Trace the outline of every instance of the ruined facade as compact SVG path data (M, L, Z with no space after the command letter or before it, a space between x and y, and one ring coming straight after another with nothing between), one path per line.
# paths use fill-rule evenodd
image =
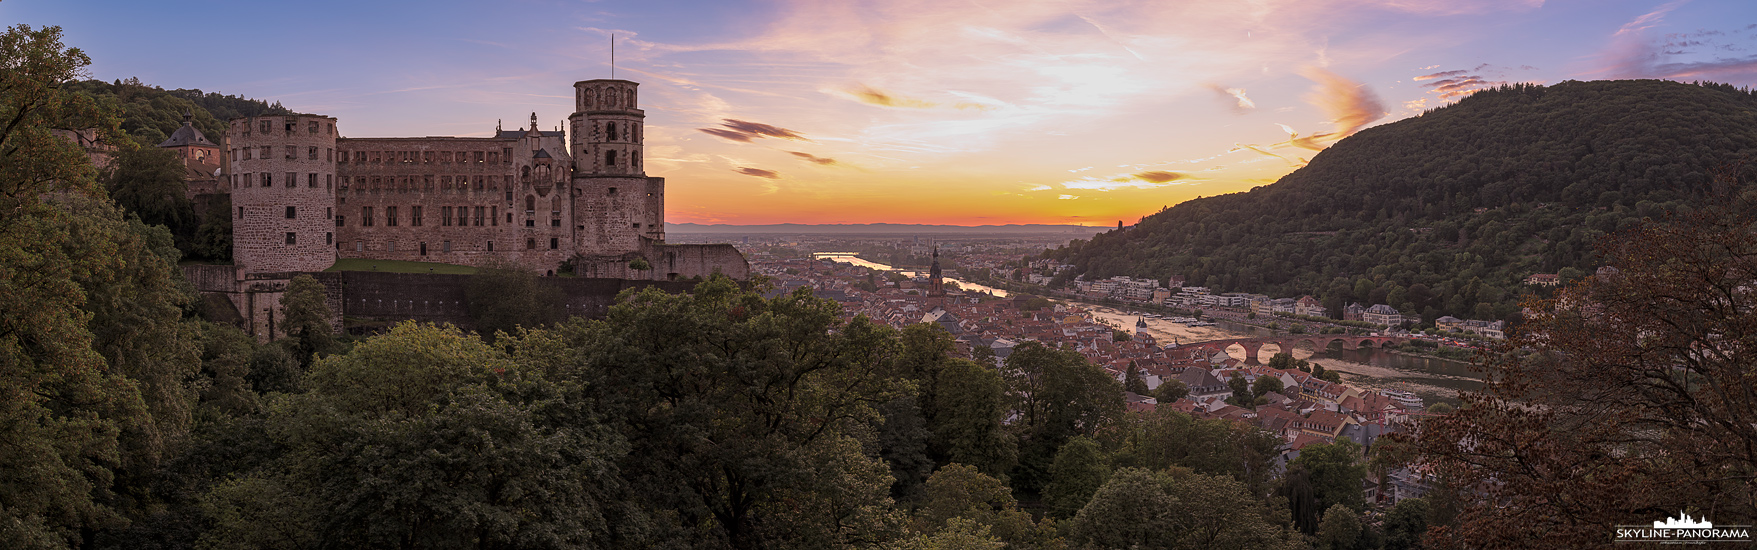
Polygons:
M740 279L748 277L748 263L732 245L669 245L664 242L664 179L645 176L642 157L644 112L638 108L638 83L624 80L590 80L575 83L576 105L566 130L542 131L533 112L529 128L496 131L492 137L339 138L333 118L311 115L267 116L232 120L226 142L234 210L234 258L241 274L323 270L340 258L423 261L471 265L508 264L551 275L568 261L580 277L656 280L675 280L721 273Z

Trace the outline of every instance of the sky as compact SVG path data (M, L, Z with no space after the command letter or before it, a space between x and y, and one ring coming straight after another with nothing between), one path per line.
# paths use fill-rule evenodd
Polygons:
M295 111L335 116L344 137L490 136L497 123L522 128L535 111L544 130L560 128L571 112L574 81L611 77L611 44L615 43L615 77L641 82L648 175L666 177L668 222L722 223L1128 224L1178 202L1265 186L1303 165L1330 144L1366 127L1402 120L1499 84L1642 78L1757 85L1757 5L1747 0L1381 0L1024 0L403 1L297 2L0 0L0 23L62 26L65 43L91 56L90 77L106 80L133 78L165 88L191 88L280 102Z

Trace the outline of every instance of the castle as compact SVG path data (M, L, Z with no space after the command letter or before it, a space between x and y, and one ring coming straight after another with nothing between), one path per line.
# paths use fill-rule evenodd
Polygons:
M225 140L223 185L229 186L233 209L233 257L240 275L320 271L345 258L418 261L473 265L510 265L552 276L566 264L579 277L648 280L679 280L719 273L740 279L749 277L748 263L732 245L674 245L665 243L664 178L645 176L642 156L644 112L638 108L638 83L625 80L589 80L575 83L575 111L568 118L568 130L540 131L535 112L527 129L497 131L490 137L342 138L333 117L314 115L279 115L232 119ZM164 146L204 150L183 155L218 153L219 148L195 135Z

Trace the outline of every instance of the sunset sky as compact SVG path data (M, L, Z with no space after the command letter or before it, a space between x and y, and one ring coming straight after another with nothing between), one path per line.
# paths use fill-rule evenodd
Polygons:
M1240 191L1275 181L1335 140L1361 128L1406 118L1499 83L1653 77L1757 85L1757 4L1747 1L1498 0L1000 1L551 1L288 2L0 0L0 23L63 26L66 42L92 56L91 77L107 80L132 77L166 88L197 88L278 102L294 110L336 116L345 137L489 135L499 119L509 128L523 126L535 110L545 130L560 126L571 111L573 81L610 77L610 36L616 35L616 77L640 82L647 123L647 174L668 178L668 221L703 223L1064 223L1114 226L1192 198Z

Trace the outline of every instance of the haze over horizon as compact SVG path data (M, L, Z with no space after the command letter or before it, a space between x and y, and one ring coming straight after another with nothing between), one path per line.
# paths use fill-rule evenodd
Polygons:
M1400 120L1503 83L1636 78L1757 85L1757 13L1739 1L1481 1L1025 2L991 5L975 2L647 2L531 0L493 9L455 1L296 4L69 2L7 0L0 7L6 24L61 25L66 43L92 56L91 77L106 80L133 78L165 88L196 88L283 103L293 110L336 116L344 136L490 135L499 120L509 129L523 125L535 110L544 129L560 126L571 111L573 81L609 77L610 35L616 35L616 77L640 82L647 123L647 173L668 178L668 221L705 224L1116 224L1189 199L1240 191L1275 181L1338 139L1371 125Z

